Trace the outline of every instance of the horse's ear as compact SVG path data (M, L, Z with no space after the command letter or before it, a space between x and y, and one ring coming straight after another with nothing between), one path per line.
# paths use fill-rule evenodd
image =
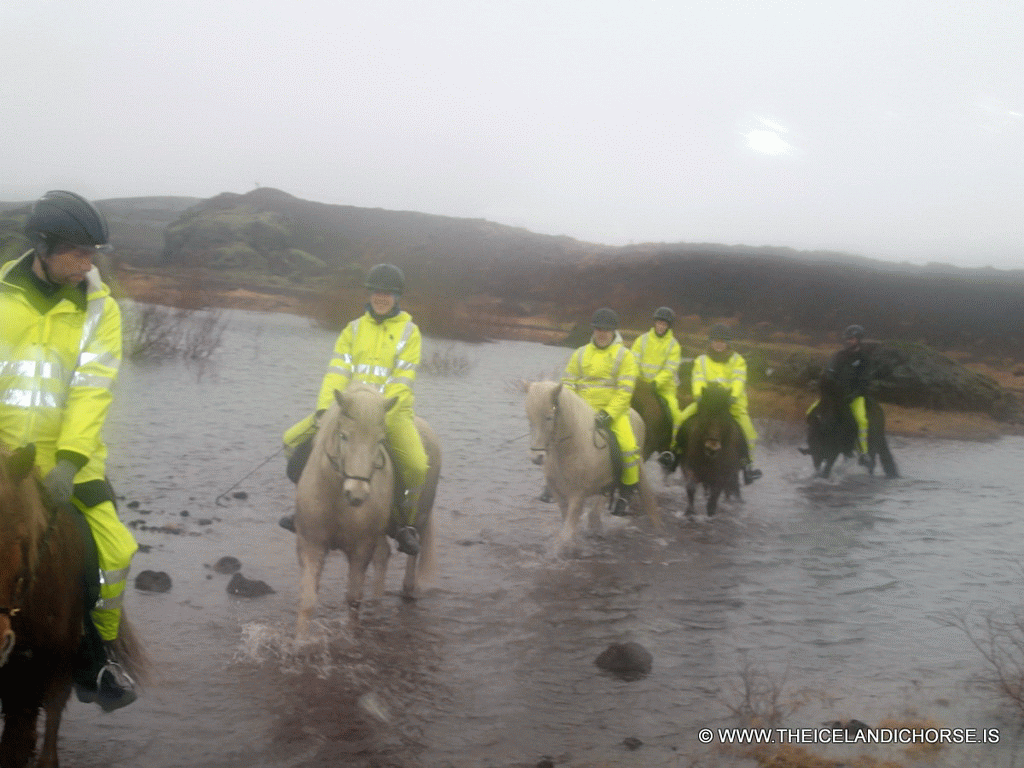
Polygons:
M399 395L395 395L385 400L384 404L384 408L385 412L389 412L397 403L399 399Z
M334 389L333 392L334 397L339 406L344 408L344 404L342 392L340 390Z
M36 448L34 442L29 444L12 452L6 461L8 473L14 481L19 482L28 476L34 465L36 453Z
M552 400L552 407L557 406L559 398L563 388L563 384L559 383L552 391L551 402Z

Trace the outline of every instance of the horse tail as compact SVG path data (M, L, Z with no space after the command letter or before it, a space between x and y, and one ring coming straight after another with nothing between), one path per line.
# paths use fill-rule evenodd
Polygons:
M149 681L153 664L137 631L134 626L122 612L117 638L112 644L120 662L127 672L136 680L141 683L145 683Z
M640 467L639 487L638 491L641 507L650 520L653 527L660 533L665 533L665 528L656 501L656 497L650 485L643 466Z

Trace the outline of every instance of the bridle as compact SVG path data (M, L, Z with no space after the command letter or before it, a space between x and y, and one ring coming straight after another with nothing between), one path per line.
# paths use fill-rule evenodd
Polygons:
M371 468L369 476L350 475L345 468L345 462L344 455L338 456L333 455L330 451L325 449L325 453L329 463L342 479L343 482L350 480L361 481L370 484L377 471L382 470L386 464L386 452L383 442L378 444L377 453ZM338 442L342 442L339 438Z

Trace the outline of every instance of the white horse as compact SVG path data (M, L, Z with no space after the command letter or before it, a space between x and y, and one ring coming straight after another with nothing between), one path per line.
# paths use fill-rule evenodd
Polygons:
M301 591L296 633L300 641L308 636L309 622L315 609L323 566L329 549L341 549L347 557L349 568L346 596L351 620L357 619L369 563L374 562L373 598L382 598L390 547L386 537L396 499L396 471L386 447L385 417L397 401L396 397L385 399L374 387L356 382L343 393L335 391L335 401L322 417L308 462L297 485L295 526L301 574ZM429 458L428 475L420 495L416 524L421 536L420 555L408 557L402 595L411 599L416 593L418 576L430 576L434 570L432 509L440 470L440 451L436 436L423 419L415 420Z
M554 493L561 509L563 525L557 541L559 551L565 548L574 540L586 500L611 490L617 480L614 476L608 441L595 430L596 411L574 391L553 381L532 382L527 388L526 411L530 426L531 448L534 464L543 465L548 488ZM653 494L641 465L639 488L640 504L657 531L665 531ZM635 411L630 410L629 417L638 445L644 445L644 423ZM593 503L588 515L591 529L599 532L601 498Z

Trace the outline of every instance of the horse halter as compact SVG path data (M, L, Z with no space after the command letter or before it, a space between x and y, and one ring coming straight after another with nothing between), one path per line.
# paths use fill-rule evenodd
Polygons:
M531 447L531 451L539 453L546 453L550 452L551 445L558 427L560 408L559 400L556 398L552 404L550 411L552 418L552 426L544 446L540 448Z

